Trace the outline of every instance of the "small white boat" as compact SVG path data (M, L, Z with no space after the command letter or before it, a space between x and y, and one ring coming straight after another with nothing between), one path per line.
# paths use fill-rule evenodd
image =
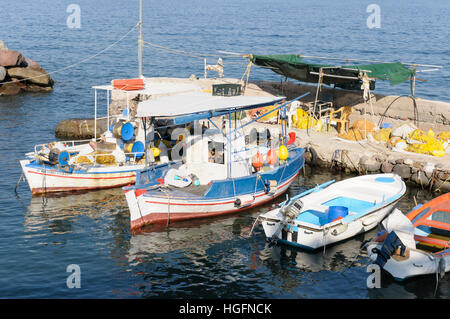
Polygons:
M356 235L373 229L385 216L391 212L396 204L404 194L406 190L405 184L399 176L394 174L377 174L356 177L337 182L331 181L304 192L280 204L275 209L260 215L257 220L261 221L266 236L291 245L312 250L347 239Z
M383 223L385 230L374 239L365 245L368 254L371 260L393 276L398 281L402 281L407 278L423 275L436 274L438 279L450 270L450 193L446 193L434 199L423 205L419 205L406 215L396 209Z

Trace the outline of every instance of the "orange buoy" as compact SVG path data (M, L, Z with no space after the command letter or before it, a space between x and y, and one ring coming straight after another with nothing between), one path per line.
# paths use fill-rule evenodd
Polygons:
M270 165L274 165L277 161L278 157L276 152L275 149L271 148L268 152L267 155L266 160L267 158L267 163Z
M263 166L264 162L263 156L261 155L259 151L253 156L252 162L253 168L254 166L256 170L259 171L262 166Z

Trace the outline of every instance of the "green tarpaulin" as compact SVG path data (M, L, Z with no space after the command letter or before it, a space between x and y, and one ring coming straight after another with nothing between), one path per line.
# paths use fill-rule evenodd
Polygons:
M318 75L310 72L319 73L320 68L324 68L323 71L326 74L338 76L357 77L360 71L365 70L369 78L374 79L389 80L391 85L399 84L408 80L411 76L415 75L415 71L407 68L402 64L398 62L394 63L382 63L359 65L340 65L318 64L304 62L300 56L291 54L289 55L252 55L251 60L255 65L269 68L273 71L284 76L304 82L318 83ZM347 85L354 85L359 80L333 77L324 75L322 83L327 84L332 84L343 87Z

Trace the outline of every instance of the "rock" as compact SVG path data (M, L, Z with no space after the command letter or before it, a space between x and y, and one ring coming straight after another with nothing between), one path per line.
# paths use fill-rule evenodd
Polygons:
M420 162L414 162L412 166L415 168L420 169L423 167L422 163Z
M393 169L393 173L394 173L405 179L408 179L411 175L411 170L409 166L402 164L396 164Z
M365 156L363 156L360 160L360 165L362 169L368 172L375 172L380 170L381 163L379 162L374 158L368 158Z
M442 171L438 173L438 178L441 180L445 180L449 179L450 175L450 173L448 172L442 172Z
M393 170L394 165L389 162L385 162L383 163L382 163L381 167L381 171L384 173L391 173Z
M4 80L7 74L7 72L5 68L6 67L0 66L0 82Z
M31 69L43 72L43 73L47 73L37 62L31 59L25 57L25 62L26 66L25 67L31 68Z
M46 87L33 84L28 84L24 86L24 91L29 92L49 92L53 90L53 88L49 86Z
M396 161L395 159L395 164L403 164L404 162L404 160L402 159L397 159Z
M9 67L17 66L21 65L24 61L24 58L20 52L13 50L0 50L0 66Z
M55 130L55 136L62 139L71 140L90 139L94 137L94 131L95 123L94 119L68 119L60 122L57 126ZM106 131L107 121L106 117L101 119L97 119L97 135L98 137Z
M417 171L417 172L411 175L411 180L420 185L423 186L427 185L429 182L429 178L425 176L424 172L420 171Z
M4 43L4 42L0 40L0 50L8 50L8 48Z
M3 95L7 96L8 95L15 95L20 93L21 89L20 85L17 83L6 83L0 86L0 96Z
M304 154L305 162L307 163L311 163L312 156L310 152L308 151L307 150Z
M414 162L412 162L414 161L408 158L406 159L404 159L404 164L407 165L412 166Z
M9 76L18 78L23 79L27 79L27 81L40 85L45 86L53 86L53 81L49 75L45 72L29 68L28 67L24 68L15 67L13 68L9 68L8 71Z

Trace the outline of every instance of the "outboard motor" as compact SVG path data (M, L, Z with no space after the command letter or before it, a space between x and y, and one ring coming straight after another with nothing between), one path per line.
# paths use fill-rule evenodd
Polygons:
M400 256L404 256L405 251L406 247L401 241L394 230L393 232L389 233L386 238L381 249L375 248L372 249L372 252L377 254L377 258L374 263L383 268L386 263L395 252L400 246Z
M299 214L301 211L303 207L303 203L301 200L297 200L292 203L288 205L283 207L281 210L281 212L286 219L290 221L290 220L294 220Z

